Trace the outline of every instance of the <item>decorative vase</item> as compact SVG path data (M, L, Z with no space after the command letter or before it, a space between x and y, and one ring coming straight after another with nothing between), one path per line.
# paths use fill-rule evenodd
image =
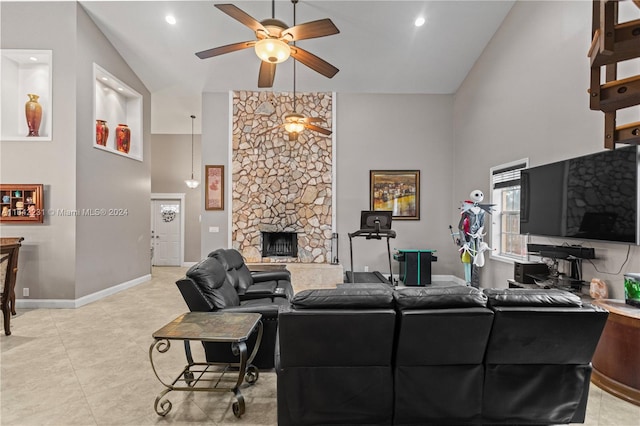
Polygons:
M105 146L107 142L109 133L109 129L107 125L105 120L96 120L96 142L98 145Z
M124 153L128 153L130 148L130 130L126 124L119 124L116 129L116 146L117 150Z
M25 112L27 124L29 130L28 137L36 136L35 137L39 136L39 131L42 115L42 106L38 102L39 96L34 94L28 94L29 100L25 105Z

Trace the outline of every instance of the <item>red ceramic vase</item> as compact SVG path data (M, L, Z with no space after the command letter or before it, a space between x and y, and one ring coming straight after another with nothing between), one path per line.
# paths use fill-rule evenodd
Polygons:
M25 112L27 124L29 132L27 136L31 137L35 137L39 136L39 130L41 122L42 114L42 106L38 102L39 96L34 94L28 94L29 100L25 105Z
M125 153L129 153L130 147L130 130L126 124L119 124L116 129L116 149L121 152Z
M96 120L96 141L97 145L106 146L108 138L109 133L109 129L107 125L105 120Z

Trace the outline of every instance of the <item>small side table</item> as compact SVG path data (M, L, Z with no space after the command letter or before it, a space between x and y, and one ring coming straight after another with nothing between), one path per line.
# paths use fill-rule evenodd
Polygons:
M400 263L400 280L407 286L424 286L432 283L432 262L437 261L437 257L435 256L436 250L422 249L397 249L397 253L393 257Z
M165 416L172 408L171 402L163 397L171 391L233 392L236 399L232 406L234 415L239 418L245 411L245 402L240 390L243 379L252 386L258 379L259 371L251 363L258 351L263 333L263 327L260 313L195 312L189 312L180 316L153 333L154 340L149 349L150 362L157 378L166 388L156 397L154 408L158 415ZM154 349L161 354L167 352L170 348L172 340L183 340L188 363L171 383L167 383L160 378L154 364ZM234 355L239 356L239 363L200 362L194 362L190 346L191 340L205 342L229 342ZM258 336L252 353L248 356L246 341L257 328Z

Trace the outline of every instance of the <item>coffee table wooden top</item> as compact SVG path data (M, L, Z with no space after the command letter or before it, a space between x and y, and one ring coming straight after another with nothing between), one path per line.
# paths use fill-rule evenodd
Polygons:
M181 315L152 334L155 339L186 340L195 340L213 342L239 342L246 341L253 330L260 320L262 314L256 313L199 312L190 312Z

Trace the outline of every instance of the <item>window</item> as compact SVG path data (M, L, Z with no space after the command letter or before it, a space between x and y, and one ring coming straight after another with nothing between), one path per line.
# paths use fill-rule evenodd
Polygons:
M491 216L492 220L491 235L492 258L500 259L509 261L526 259L527 253L527 235L520 235L520 171L528 166L528 159L525 159L491 168L491 202L494 206L494 210Z

